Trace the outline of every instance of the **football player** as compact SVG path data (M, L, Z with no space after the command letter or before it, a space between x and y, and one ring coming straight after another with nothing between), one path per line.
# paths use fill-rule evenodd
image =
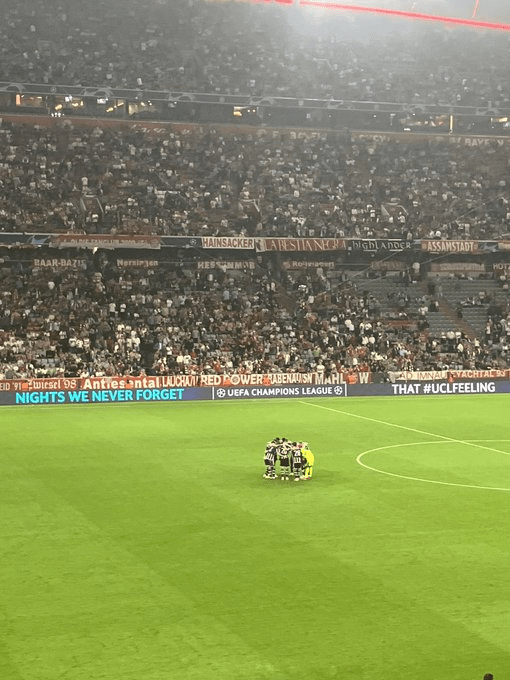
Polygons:
M267 443L264 454L264 462L265 468L264 478L276 479L276 464L279 441L279 438L275 438L275 439Z
M311 479L313 474L314 456L309 447L308 442L302 442L302 446L301 450L304 460L303 472L302 479Z
M303 468L304 460L302 453L301 443L293 442L292 445L291 468L294 477L294 481L300 481L301 476Z
M292 453L290 442L285 438L280 438L280 444L278 448L278 459L280 467L280 479L285 480L289 480L290 470L291 453Z

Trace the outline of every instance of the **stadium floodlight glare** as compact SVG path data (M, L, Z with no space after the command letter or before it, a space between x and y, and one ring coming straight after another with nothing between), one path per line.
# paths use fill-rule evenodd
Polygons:
M368 13L409 19L444 23L449 24L458 25L497 30L510 31L510 24L494 22L482 21L472 18L468 19L457 17L452 17L385 8L368 6L353 5L344 3L332 2L328 2L328 0L298 0L299 5L305 7L310 7L340 11L347 11L359 13Z
M510 24L491 21L486 21L475 19L480 2L476 2L471 18L454 17L379 7L367 5L358 5L342 2L338 2L327 0L241 0L252 4L269 3L275 3L282 7L300 7L369 14L414 20L434 22L475 28L505 31L510 31Z

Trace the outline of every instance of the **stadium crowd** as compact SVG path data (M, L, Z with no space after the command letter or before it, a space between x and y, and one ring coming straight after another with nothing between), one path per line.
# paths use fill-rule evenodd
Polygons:
M426 139L382 138L353 138L347 133L199 126L174 126L157 131L127 127L88 127L60 122L44 127L5 121L0 128L0 230L7 232L68 232L176 235L228 235L309 237L498 239L509 231L508 187L510 168L506 146L490 140L481 148Z
M412 325L393 321L408 318L405 313L382 316L378 300L363 288L363 281L333 281L320 266L300 271L280 270L278 277L271 274L271 267L258 265L231 272L220 266L205 270L197 269L197 262L136 267L123 265L111 254L84 255L70 266L44 267L21 261L0 269L0 378L52 376L205 374L312 372L331 373L368 370L386 376L395 371L498 368L507 362L510 331L510 317L507 305L493 311L483 338L473 338L457 330L435 337L427 332L426 311ZM402 309L396 301L396 312Z
M5 81L196 92L236 93L252 95L456 105L509 106L509 74L505 64L510 39L507 33L457 28L448 30L431 22L416 22L315 9L295 11L291 8L244 2L206 2L202 0L136 0L90 0L86 3L58 0L50 6L43 0L26 3L4 0L0 47L1 80ZM391 2L391 8L470 17L473 4L425 0L418 2ZM506 20L509 12L496 12L484 18Z

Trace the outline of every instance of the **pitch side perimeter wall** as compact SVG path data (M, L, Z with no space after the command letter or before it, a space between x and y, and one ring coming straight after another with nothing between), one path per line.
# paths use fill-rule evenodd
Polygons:
M411 396L460 395L510 393L510 381L486 380L459 380L451 382L442 379L441 381L405 382L377 384L300 385L234 387L145 388L82 390L13 390L0 392L0 405L15 406L79 404L83 405L104 404L164 402L170 405L178 402L193 401L225 401L232 400L290 398L337 398L367 396L388 396L392 397Z

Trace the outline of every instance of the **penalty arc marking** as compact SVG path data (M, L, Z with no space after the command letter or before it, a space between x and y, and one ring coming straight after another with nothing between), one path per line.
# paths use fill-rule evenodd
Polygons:
M358 464L367 469L385 475L408 480L440 485L447 486L486 490L510 492L510 488L504 487L496 487L472 484L457 483L411 476L386 471L366 464L362 459L367 454L380 452L391 449L403 448L409 446L437 445L439 442L428 441L416 442L401 444L390 445L367 450L359 454L355 460ZM500 443L510 441L510 440L473 440L467 441L455 440L455 443L464 443L469 445L473 445L478 441L492 441ZM479 447L484 449L489 447ZM506 454L507 452L498 451ZM443 444L449 442L441 442ZM490 449L496 451L498 449Z

